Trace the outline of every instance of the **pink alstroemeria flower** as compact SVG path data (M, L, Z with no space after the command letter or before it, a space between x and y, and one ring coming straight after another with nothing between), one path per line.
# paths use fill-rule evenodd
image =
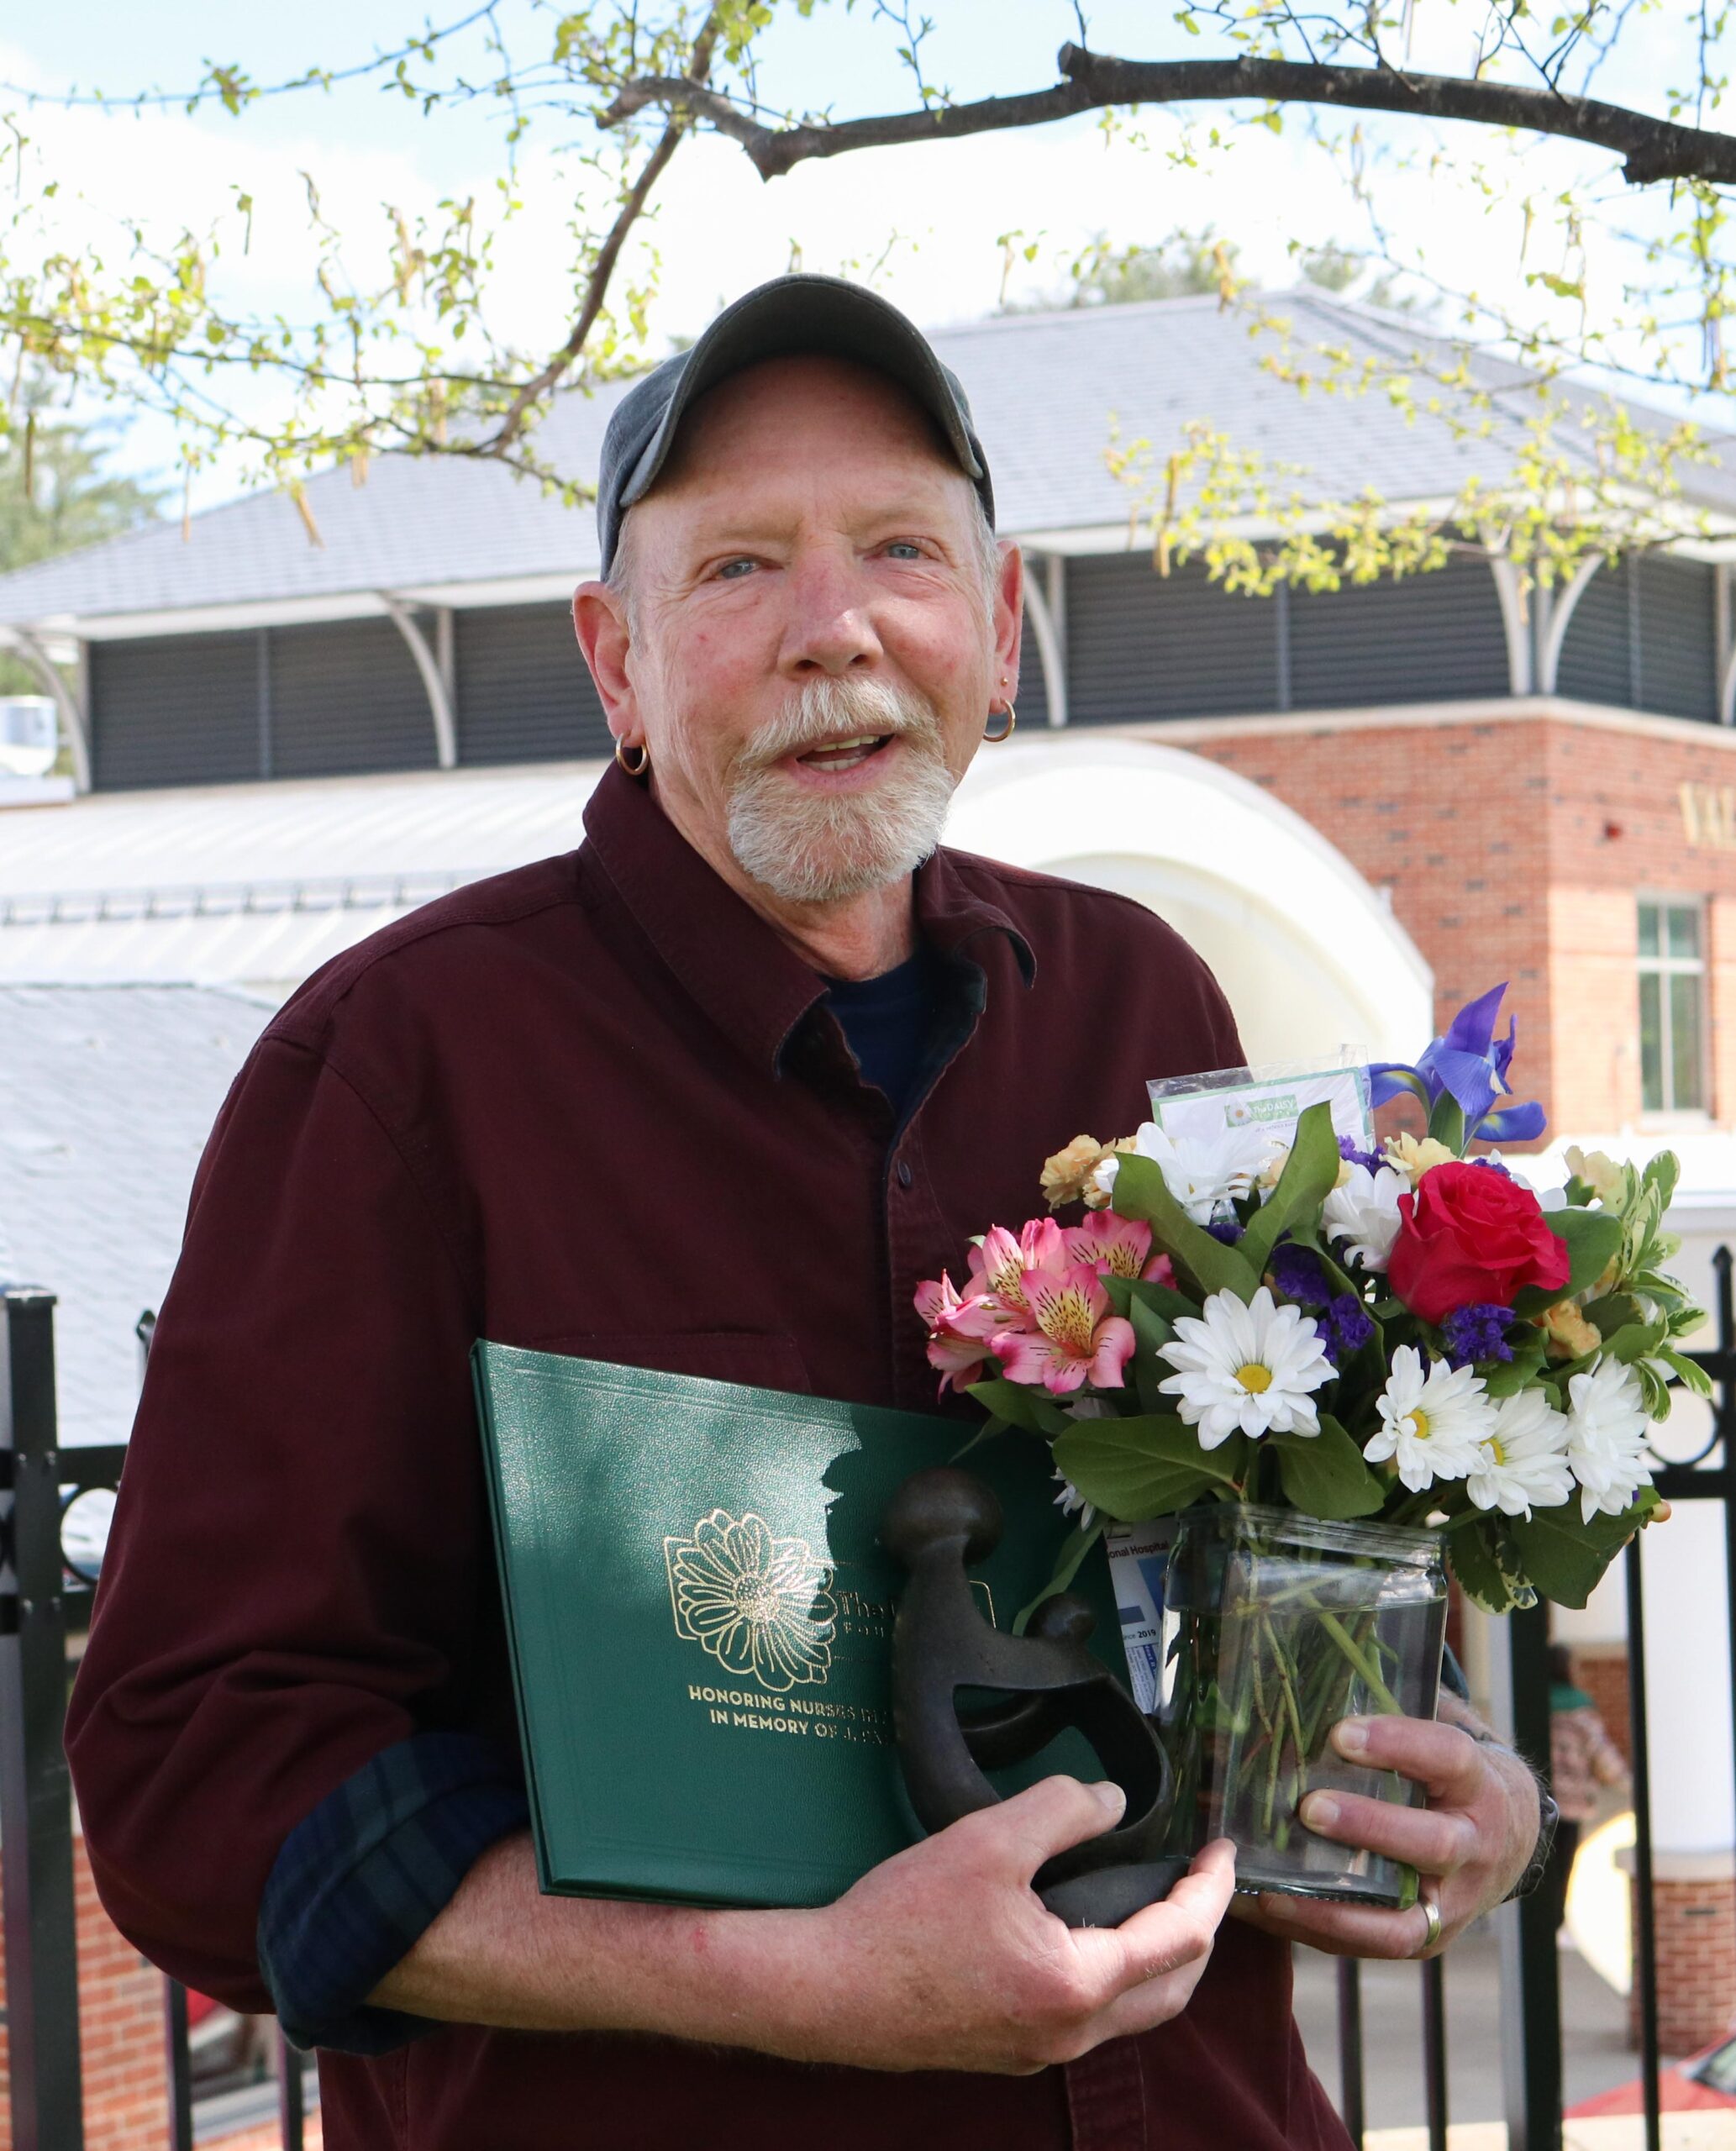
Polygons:
M1026 1316L1023 1278L1028 1270L1061 1268L1067 1260L1064 1232L1051 1218L1028 1220L1017 1239L1004 1227L992 1227L979 1246L971 1247L969 1257L968 1297L995 1300L1015 1319Z
M1076 1263L1061 1269L1027 1270L1020 1283L1035 1329L1002 1330L991 1342L1007 1378L1033 1386L1039 1382L1054 1394L1066 1394L1089 1382L1100 1388L1122 1388L1124 1366L1134 1350L1134 1333L1130 1322L1116 1316L1097 1271L1087 1263Z
M980 1296L961 1298L944 1270L939 1279L921 1283L914 1297L915 1310L929 1331L927 1359L943 1375L939 1387L943 1393L949 1386L960 1391L983 1374L987 1336L1006 1321L1006 1311Z
M1148 1223L1123 1217L1110 1209L1091 1213L1081 1224L1065 1229L1063 1235L1069 1260L1090 1265L1099 1275L1111 1275L1173 1286L1173 1267L1167 1254L1150 1255L1151 1228Z

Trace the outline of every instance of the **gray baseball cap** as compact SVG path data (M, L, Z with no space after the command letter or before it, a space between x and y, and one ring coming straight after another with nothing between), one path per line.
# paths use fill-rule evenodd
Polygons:
M972 481L992 524L995 508L988 466L961 386L913 323L891 304L862 287L837 278L803 274L783 276L761 285L725 308L688 350L669 359L637 381L617 406L606 428L596 505L603 575L611 568L624 512L649 492L671 454L681 422L695 400L728 376L765 359L808 351L842 357L881 370L904 387L934 418L962 471Z

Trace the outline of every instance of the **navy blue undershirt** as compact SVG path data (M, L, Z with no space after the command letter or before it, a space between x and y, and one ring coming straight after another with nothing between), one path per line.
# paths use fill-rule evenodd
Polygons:
M946 969L930 948L922 944L910 959L886 973L861 981L828 978L824 1003L836 1018L866 1082L881 1090L892 1102L896 1120L901 1123L926 1065L946 982Z

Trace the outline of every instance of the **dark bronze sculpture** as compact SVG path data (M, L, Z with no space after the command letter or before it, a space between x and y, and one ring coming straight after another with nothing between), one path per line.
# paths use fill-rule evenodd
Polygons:
M1107 1776L1124 1788L1128 1807L1116 1828L1049 1859L1034 1880L1044 1904L1072 1927L1114 1925L1166 1895L1190 1863L1164 1850L1175 1795L1173 1771L1154 1728L1123 1686L1087 1648L1095 1616L1081 1599L1065 1592L1044 1601L1022 1637L995 1629L982 1617L966 1573L995 1549L1003 1528L1000 1502L979 1478L955 1466L914 1473L898 1491L881 1522L881 1541L910 1575L899 1602L894 1633L892 1701L896 1738L910 1803L923 1828L932 1832L1001 1799L984 1771L1028 1759L1070 1725L1090 1741ZM993 1691L999 1700L981 1706L960 1705L960 1690Z

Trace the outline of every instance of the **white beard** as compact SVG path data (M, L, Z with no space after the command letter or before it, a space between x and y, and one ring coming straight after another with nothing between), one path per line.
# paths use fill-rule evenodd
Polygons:
M938 847L956 782L944 760L938 720L928 702L882 681L822 676L809 680L781 716L765 727L739 760L729 802L728 832L731 852L743 871L786 902L823 903L845 900L907 876ZM869 792L824 796L797 790L775 765L791 753L866 733L897 734L901 742L896 770Z

